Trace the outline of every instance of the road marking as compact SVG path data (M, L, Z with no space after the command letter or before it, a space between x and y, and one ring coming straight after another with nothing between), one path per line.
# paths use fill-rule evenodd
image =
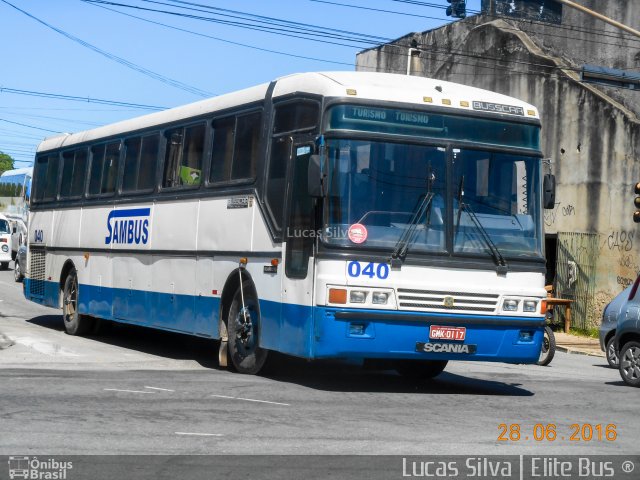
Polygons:
M144 388L153 390L164 391L171 392L175 392L175 390L162 388L158 387L145 386Z
M277 402L263 400L244 398L238 397L235 399L240 400L254 402L271 404L278 405L286 406L290 406L290 404Z
M51 343L35 337L15 337L14 342L27 347L49 356L77 357L82 356L55 343Z
M219 437L223 436L222 434L208 433L187 432L173 432L177 435L182 435L201 436L208 436Z
M252 402L263 403L278 405L285 406L290 406L290 404L278 402L269 401L256 399L245 398L241 397L237 397L222 395L209 395L212 397L230 399L246 401Z
M114 389L106 388L103 390L108 391L125 392L130 393L134 393L151 394L155 394L155 392L141 391L136 390L120 389Z

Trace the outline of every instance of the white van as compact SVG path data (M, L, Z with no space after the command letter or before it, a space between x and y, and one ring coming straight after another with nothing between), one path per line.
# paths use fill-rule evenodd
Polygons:
M5 270L9 267L9 263L12 259L12 234L10 222L8 220L4 215L0 214L0 269Z

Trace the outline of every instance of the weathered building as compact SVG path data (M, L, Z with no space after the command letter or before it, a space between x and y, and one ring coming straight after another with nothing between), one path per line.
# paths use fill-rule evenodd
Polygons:
M640 179L640 92L581 83L579 69L585 63L623 69L640 69L640 40L583 13L565 7L561 25L487 15L474 16L433 30L407 35L393 42L358 53L356 69L364 71L382 71L425 76L476 86L519 98L537 106L541 113L543 150L557 179L556 208L545 212L549 281L556 280L557 294L576 300L575 318L577 327L591 327L599 323L602 309L611 298L635 280L640 269L639 228L633 221L633 187ZM640 3L629 0L608 1L584 0L581 4L635 28L640 25Z

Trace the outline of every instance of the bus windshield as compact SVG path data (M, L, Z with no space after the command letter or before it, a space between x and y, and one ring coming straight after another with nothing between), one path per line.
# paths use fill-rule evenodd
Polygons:
M487 254L486 233L504 257L542 257L542 246L540 198L540 158L478 150L436 147L392 142L344 139L328 139L327 144L329 181L323 240L329 245L370 249L394 250L407 228L414 229L407 247L408 254ZM363 226L355 240L349 233L355 227ZM447 165L448 161L453 174L447 182Z

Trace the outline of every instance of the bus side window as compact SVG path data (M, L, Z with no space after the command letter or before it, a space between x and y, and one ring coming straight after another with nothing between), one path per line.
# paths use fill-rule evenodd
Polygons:
M256 175L256 167L259 145L261 120L262 116L260 112L237 117L235 136L235 144L231 174L231 180L254 179Z
M125 140L125 149L124 170L122 182L122 192L128 192L134 191L137 189L138 177L140 148L141 144L141 137L136 137Z
M154 134L149 136L129 138L125 142L126 149L122 188L122 192L148 192L153 190L155 186L156 176L156 168L159 145L159 134Z
M44 189L42 200L54 200L56 196L57 190L58 170L60 162L58 154L48 155L48 163L47 167L46 174Z
M63 170L60 191L60 199L71 198L80 198L84 192L84 183L86 174L87 160L87 155L86 150L81 149L63 153Z
M92 155L90 171L89 189L88 192L91 195L97 195L101 193L101 182L104 159L105 145L99 145L91 148Z
M159 149L159 135L157 134L147 136L143 137L138 171L137 184L137 189L140 191L154 190L156 183L156 168Z
M40 156L36 159L34 171L34 176L36 180L33 185L34 193L33 198L35 203L42 201L44 197L45 188L46 184L48 167L49 161L50 156Z
M212 124L214 133L209 183L218 183L228 181L230 178L231 166L233 157L235 117L222 118L224 119L214 120Z
M234 117L230 117L214 120L212 124L214 132L214 136L209 183L216 183L245 180L249 181L255 179L260 136L261 118L261 112L255 112L250 114Z
M275 134L294 131L307 130L313 128L317 125L319 116L319 103L311 101L301 101L283 104L277 107L276 111L273 132Z
M308 193L308 173L309 159L313 149L309 146L308 148L302 147L295 148L293 159L293 174L292 178L289 220L287 227L285 273L289 278L306 278L308 269L309 258L312 252L314 240L310 232L313 226L314 215L313 208L313 199Z
M72 178L70 195L73 197L80 197L84 194L85 186L85 182L87 169L88 157L86 149L82 149L75 152L73 178Z
M202 167L202 158L204 151L205 125L203 124L183 128L179 128L167 131L165 135L167 136L167 147L165 161L165 166L163 180L163 187L167 188L179 186L195 186L200 185L201 181Z
M283 219L285 198L287 164L290 154L291 144L290 137L284 136L272 140L271 153L267 178L266 197L268 206L270 210L277 229L281 229Z
M89 195L111 194L115 192L115 186L118 169L118 164L120 149L120 141L112 143L100 145L92 147L92 156L90 172L89 191Z

